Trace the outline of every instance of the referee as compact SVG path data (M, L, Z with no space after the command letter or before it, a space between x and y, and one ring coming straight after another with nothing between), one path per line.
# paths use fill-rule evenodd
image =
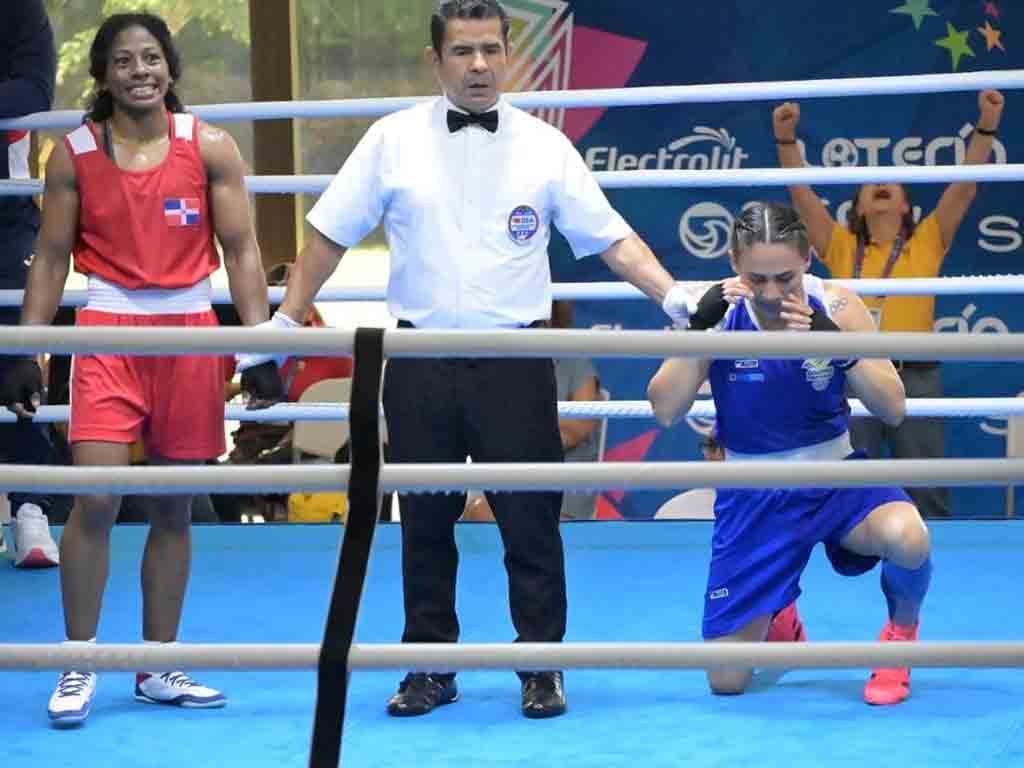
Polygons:
M345 254L383 220L392 256L386 302L402 328L426 329L511 329L538 326L550 316L551 282L547 248L553 224L566 237L577 257L598 253L614 272L660 303L674 320L686 319L684 292L610 204L569 140L557 130L500 99L508 65L508 16L498 0L448 0L431 17L432 46L425 52L444 95L380 119L367 132L307 217L313 229L293 271L283 303L271 324L295 325ZM451 462L561 462L553 363L549 359L482 359L395 359L388 362L383 392L392 459L396 463ZM562 493L487 493L504 542L512 618L520 642L559 642L566 629L566 590L559 516ZM405 625L402 642L456 642L460 633L454 604L458 560L453 527L463 510L466 494L408 495L401 512ZM459 698L453 674L409 673L387 705L390 715L421 715ZM560 715L567 709L561 671L520 673L523 715L538 718Z

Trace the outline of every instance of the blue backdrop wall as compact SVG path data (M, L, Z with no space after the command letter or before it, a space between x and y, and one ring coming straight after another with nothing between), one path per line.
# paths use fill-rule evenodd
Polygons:
M903 75L1017 69L1024 65L1024 7L1006 2L942 2L938 0L859 0L855 4L792 0L781 3L725 2L668 2L624 3L619 0L508 0L519 29L549 44L543 57L569 63L525 86L613 87ZM754 168L777 166L771 128L772 102L574 111L552 114L595 170L628 170L634 168ZM976 92L920 96L835 98L803 101L800 131L811 165L954 164L978 115ZM718 278L730 273L725 249L732 212L755 199L789 199L784 188L699 189L610 192L613 202L678 279ZM983 185L945 260L943 275L1024 272L1024 206L1021 202L1022 183ZM649 421L612 421L608 441L610 460L671 460L699 458L699 424L686 424L665 432ZM1024 331L1024 304L1015 296L963 296L939 298L935 330L965 335ZM1024 373L1018 365L945 363L942 370L947 396L1015 396L1024 392ZM947 454L952 457L990 457L1006 455L1006 419L947 420ZM650 302L593 301L577 305L577 325L635 329L664 327L664 314ZM641 399L657 361L597 360L598 372L615 399ZM1021 162L1024 121L1024 92L1009 92L994 158L999 162ZM597 281L615 279L598 257L574 262L564 244L556 241L551 252L556 281ZM604 515L649 518L670 493L605 494ZM954 512L967 516L1003 514L1006 489L955 490ZM819 189L838 218L844 215L853 187L832 186ZM943 186L923 185L913 188L914 202L925 214L934 208Z

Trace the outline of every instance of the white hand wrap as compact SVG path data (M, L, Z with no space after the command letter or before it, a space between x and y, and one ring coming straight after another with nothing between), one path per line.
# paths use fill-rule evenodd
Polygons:
M686 284L677 282L667 293L662 304L662 308L672 321L675 328L687 329L690 316L695 309L695 304L690 294L690 287Z
M276 354L264 353L238 353L236 357L236 369L240 372L252 367L272 360L280 368L289 356L287 353ZM290 329L301 328L303 325L282 312L278 311L269 320L251 327L266 329Z

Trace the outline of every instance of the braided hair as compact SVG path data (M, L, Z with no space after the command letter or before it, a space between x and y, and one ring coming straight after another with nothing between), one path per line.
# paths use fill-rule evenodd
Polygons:
M158 41L167 63L171 81L164 99L165 107L171 112L185 112L185 107L174 89L174 83L180 78L182 69L181 57L174 44L169 28L163 19L151 13L122 13L109 16L98 29L91 46L89 56L89 74L94 78L94 89L88 100L85 120L99 122L112 117L114 109L113 97L103 84L106 78L110 55L116 36L129 27L142 27Z
M731 258L735 264L740 255L758 243L776 243L791 244L805 260L810 255L810 246L806 228L796 211L791 207L775 202L756 202L745 208L735 219L732 227L730 247Z

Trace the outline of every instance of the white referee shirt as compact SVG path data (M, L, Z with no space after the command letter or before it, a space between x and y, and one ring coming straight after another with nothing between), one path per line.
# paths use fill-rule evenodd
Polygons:
M354 247L383 219L391 254L387 299L390 314L424 328L495 328L525 325L550 316L551 282L548 248L552 224L567 238L577 258L601 252L633 232L613 208L573 145L560 131L499 99L499 128L494 134L474 124L451 134L447 126L448 98L441 97L382 118L369 129L308 215L307 221L328 239L344 247Z

